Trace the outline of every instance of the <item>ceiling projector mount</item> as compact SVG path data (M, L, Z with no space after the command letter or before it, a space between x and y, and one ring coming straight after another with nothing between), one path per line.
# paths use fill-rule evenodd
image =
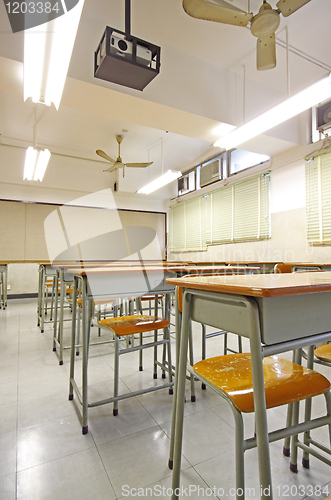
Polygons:
M160 70L160 47L144 40L138 38L131 35L131 0L125 0L125 31L120 31L114 28L107 26L95 53L94 62L94 77L138 90L142 90L156 77Z
M224 0L183 0L183 7L186 13L195 18L233 25L246 27L250 22L250 29L252 34L258 38L257 43L257 69L262 70L273 69L276 65L276 44L275 33L279 26L281 13L285 17L289 16L309 2L311 0L279 0L276 5L277 9L273 9L269 3L265 0L256 15L244 11Z

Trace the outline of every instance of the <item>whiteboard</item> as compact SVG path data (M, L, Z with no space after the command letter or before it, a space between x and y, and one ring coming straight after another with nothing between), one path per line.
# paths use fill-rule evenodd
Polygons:
M142 258L146 260L164 260L166 255L166 213L88 207L37 203L30 203L1 200L0 205L0 260L45 261L52 260L106 260L133 259Z

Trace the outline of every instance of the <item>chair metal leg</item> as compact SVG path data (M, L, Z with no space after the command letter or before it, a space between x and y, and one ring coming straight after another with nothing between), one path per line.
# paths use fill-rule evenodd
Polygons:
M289 404L287 410L287 414L286 427L290 427L292 425L293 411L293 404ZM291 438L290 436L286 438L285 437L283 448L283 455L289 457L290 455L290 448ZM295 360L295 355L296 357L295 351L293 351L292 356L292 361L294 364Z
M313 345L309 346L307 356L307 367L313 370L314 350L315 346ZM305 401L305 421L310 421L311 419L312 399L310 398ZM303 453L302 464L304 468L309 469L310 465L309 464L309 453L304 450ZM304 433L304 444L308 446L309 446L310 438L310 431L308 431Z
M194 364L193 346L192 329L192 323L190 320L189 327L189 362L192 367ZM196 401L195 390L195 383L194 374L190 374L191 394L191 402L195 402Z
M244 431L243 420L241 412L231 404L231 406L235 420L235 452L236 474L236 500L244 500L245 496L244 466Z
M295 473L297 473L297 461L298 449L297 445L298 441L298 434L292 436L291 441L291 453L290 470ZM297 425L299 421L299 413L300 403L299 401L293 404L293 415L292 424ZM301 364L302 354L301 348L295 351L295 363Z
M156 379L157 377L157 356L158 356L157 352L158 350L156 345L155 344L154 351L154 369L153 378ZM158 297L157 294L155 297L154 312L156 318L158 315ZM156 329L154 332L154 341L156 344L157 340L157 337L158 333Z
M114 369L114 397L118 397L119 377L119 357L120 353L119 352L120 350L119 339L117 335L114 335L115 339L115 348ZM113 404L113 415L116 416L118 415L118 400L115 400Z

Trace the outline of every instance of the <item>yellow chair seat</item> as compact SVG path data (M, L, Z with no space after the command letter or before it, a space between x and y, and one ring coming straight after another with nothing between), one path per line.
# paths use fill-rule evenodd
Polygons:
M267 409L291 403L327 392L330 388L330 382L322 375L306 368L275 356L263 358L263 366ZM250 353L236 354L216 357L203 360L194 365L194 370L201 378L226 394L240 411L246 413L254 411L253 387Z
M115 335L120 336L131 335L137 333L149 332L149 331L167 328L169 324L167 320L159 318L154 316L144 315L132 315L126 316L112 318L108 318L98 321L98 325L111 329Z
M323 361L330 362L331 362L331 344L327 344L319 347L314 350L314 353L317 358Z

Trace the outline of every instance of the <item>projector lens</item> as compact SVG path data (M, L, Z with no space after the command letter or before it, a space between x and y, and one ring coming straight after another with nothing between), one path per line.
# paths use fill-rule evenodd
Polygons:
M126 51L128 47L126 42L123 40L119 40L118 44L118 48L122 51Z

